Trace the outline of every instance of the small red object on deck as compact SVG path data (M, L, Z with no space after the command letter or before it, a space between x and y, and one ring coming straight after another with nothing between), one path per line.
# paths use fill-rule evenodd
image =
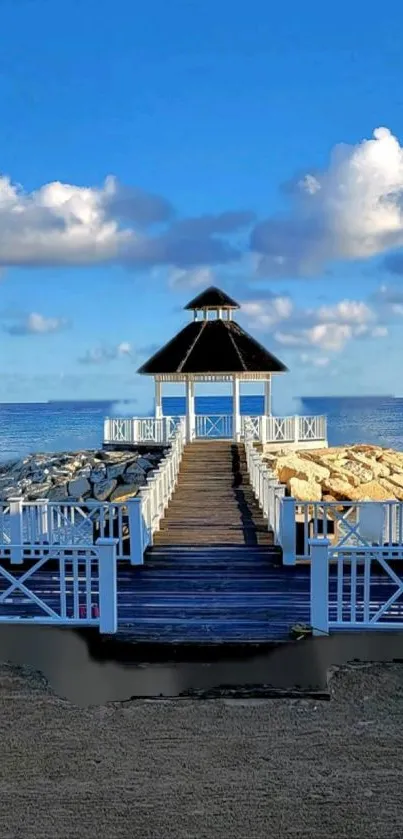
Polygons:
M92 604L92 617L94 618L98 618L99 616L99 608L97 604Z

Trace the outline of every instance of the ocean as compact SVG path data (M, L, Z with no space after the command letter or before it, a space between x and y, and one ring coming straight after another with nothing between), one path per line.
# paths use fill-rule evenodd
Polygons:
M16 459L29 453L59 451L101 447L103 438L103 421L105 416L133 415L133 405L108 401L96 402L59 402L14 404L16 403L0 404L0 460ZM316 414L326 414L328 418L329 445L351 444L361 442L376 443L403 451L403 398L373 397L357 398L302 398L299 412L309 415ZM226 396L196 397L196 412L202 414L230 414L232 409L231 397ZM261 414L263 410L263 396L245 396L240 398L242 414ZM163 401L164 414L176 415L185 413L185 399L180 397L165 397Z

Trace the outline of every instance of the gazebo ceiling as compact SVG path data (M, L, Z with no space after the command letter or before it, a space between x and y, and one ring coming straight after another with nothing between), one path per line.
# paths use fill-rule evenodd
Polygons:
M219 319L213 320L194 321L186 326L172 339L139 368L138 373L155 376L169 374L183 377L195 374L244 374L262 374L287 372L286 366L239 326L236 322ZM186 307L193 308L194 301ZM219 304L221 309L225 304Z
M226 294L226 293L214 286L210 286L205 290L189 302L184 308L186 310L193 310L195 311L205 309L238 309L240 308L239 304Z

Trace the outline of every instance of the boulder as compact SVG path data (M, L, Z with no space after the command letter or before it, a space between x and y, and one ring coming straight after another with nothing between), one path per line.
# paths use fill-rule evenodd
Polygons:
M322 497L322 490L320 485L312 480L310 481L295 477L289 479L289 487L291 496L300 501L320 501Z
M146 478L146 474L144 470L137 464L139 463L134 463L127 468L123 476L124 483L129 484L135 483L139 486L144 483Z
M379 461L374 457L370 457L366 455L359 453L354 452L351 454L352 462L357 462L361 464L365 467L370 470L375 478L381 477L386 478L390 475L390 469L386 464Z
M97 483L93 485L93 495L96 500L103 501L107 501L117 486L117 480L113 479L109 480L107 479Z
M389 475L387 479L391 484L396 485L396 487L403 488L403 475L394 473L393 473Z
M352 460L347 462L340 468L340 472L344 475L346 479L357 486L362 484L371 482L373 480L374 476L373 472L367 467L356 461Z
M350 499L354 501L383 501L392 499L396 496L391 495L390 491L383 486L380 482L373 480L358 487L351 488ZM386 479L379 479L383 481Z
M81 498L87 494L91 491L91 485L88 479L84 477L78 477L68 482L68 487L69 495L76 498Z
M153 463L151 459L152 458L139 457L136 463L136 465L142 469L146 473L153 469L155 465L155 459Z
M52 488L52 484L50 481L42 484L32 484L27 490L26 494L29 500L47 499Z
M107 479L109 480L120 477L124 474L127 464L127 460L122 460L115 463L113 463L107 466Z
M107 470L105 464L100 464L95 467L97 468L92 469L90 477L91 483L97 484L106 480L107 474Z
M403 488L391 482L390 479L384 478L379 478L379 482L384 488L384 489L390 493L390 499L396 499L403 502Z
M126 501L136 496L138 492L139 488L138 484L122 484L117 486L111 494L109 499L111 502L115 501L117 502Z
M332 475L322 482L322 489L332 496L337 500L351 500L351 494L355 488L347 481Z
M307 460L294 454L278 459L275 468L278 479L282 483L288 484L291 478L295 477L310 482L320 482L330 476L330 470L322 465Z
M48 497L50 501L60 501L69 499L68 485L67 483L63 483L65 484L53 485L49 490Z

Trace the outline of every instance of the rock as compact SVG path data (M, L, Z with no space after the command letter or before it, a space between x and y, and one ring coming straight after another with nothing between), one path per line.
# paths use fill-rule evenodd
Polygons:
M313 481L304 480L296 477L292 477L289 482L289 487L291 496L300 501L320 501L322 497L322 490L320 484Z
M395 485L400 488L403 488L403 475L394 473L389 475L387 479L391 484Z
M46 469L41 469L36 471L32 473L31 478L32 482L35 483L40 484L44 483L47 477L49 476L50 472L48 468L44 468Z
M311 481L318 482L322 481L330 476L330 470L319 464L302 458L295 454L291 454L278 460L275 466L275 470L279 480L282 483L288 484L291 478L295 477L309 482Z
M91 472L90 479L93 484L99 483L106 480L107 472L105 464L98 464Z
M375 478L382 477L386 478L390 475L390 470L388 466L384 463L380 462L374 457L371 459L363 454L352 452L352 460L361 464L370 470Z
M373 480L358 487L351 488L350 497L351 500L362 501L370 500L377 501L381 501L393 499L394 497L381 483ZM379 479L383 481L386 479Z
M323 489L337 500L351 500L351 494L355 488L346 480L341 479L332 475L322 482L322 489Z
M124 474L127 464L126 459L121 461L107 466L107 479L109 480L120 477Z
M139 486L144 483L146 478L146 474L144 470L136 463L129 466L124 473L123 478L124 483L129 484L135 483Z
M68 483L68 487L69 495L76 498L81 498L91 491L91 485L87 478L83 477L77 477L72 480Z
M349 481L357 486L364 483L368 483L372 481L374 477L373 472L369 469L356 461L352 460L345 463L338 471Z
M53 501L57 501L66 500L69 498L68 485L66 482L65 484L53 485L50 489L48 495L49 500Z
M139 488L138 484L122 484L117 486L110 496L109 500L112 502L115 501L125 501L137 495Z
M93 485L93 495L95 499L101 501L107 501L117 486L117 480L113 479L109 480L107 479L97 483Z
M384 489L390 493L390 498L400 500L398 501L403 501L403 487L399 486L396 484L391 482L390 479L384 478L379 478L379 482L384 488Z
M47 499L52 486L51 481L43 484L37 485L31 485L27 490L28 501L29 500Z
M150 471L150 470L154 468L155 462L154 460L154 463L148 458L143 457L139 457L136 463L136 465L142 469L146 473Z

